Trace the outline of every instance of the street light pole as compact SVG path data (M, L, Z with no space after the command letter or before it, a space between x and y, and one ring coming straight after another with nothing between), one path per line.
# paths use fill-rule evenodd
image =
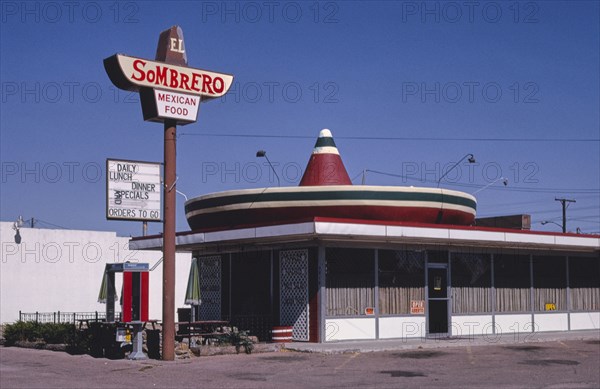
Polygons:
M263 150L259 150L256 154L256 157L262 157L266 158L267 161L276 177L278 182L278 187L280 187L280 179L278 175L270 161L266 153L267 152Z
M489 183L483 187L472 193L473 195L482 191L491 186L497 182L501 180L506 187L508 183L508 179L504 177L501 177L496 180L490 183Z
M474 163L476 162L473 154L469 153L464 156L456 163L441 176L438 181L437 186L439 188L441 181L448 173L454 169L464 160L468 158L468 162L470 163Z
M541 224L544 225L549 224L553 224L561 228L563 227L559 224L555 222L551 221L542 221Z

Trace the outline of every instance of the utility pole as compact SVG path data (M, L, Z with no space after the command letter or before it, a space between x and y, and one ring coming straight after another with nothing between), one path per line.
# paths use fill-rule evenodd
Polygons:
M555 201L560 201L562 206L562 229L563 233L566 233L566 213L567 203L575 203L576 201L577 200L562 198L555 198Z

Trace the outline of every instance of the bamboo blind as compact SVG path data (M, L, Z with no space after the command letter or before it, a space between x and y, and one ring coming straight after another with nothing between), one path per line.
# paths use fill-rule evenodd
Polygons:
M457 313L467 313L490 312L491 310L490 287L452 287L452 312Z
M513 312L530 311L530 288L495 288L496 302L496 311L501 312Z
M410 314L410 308L411 300L425 300L425 291L424 287L379 287L379 305L380 313L385 314Z
M587 287L589 288L570 288L571 302L571 309L574 310L588 311L592 310L596 311L600 310L600 288Z
M364 309L368 307L374 307L374 290L372 281L361 280L347 276L339 276L332 280L328 280L327 293L327 315L332 316L351 316L364 314Z

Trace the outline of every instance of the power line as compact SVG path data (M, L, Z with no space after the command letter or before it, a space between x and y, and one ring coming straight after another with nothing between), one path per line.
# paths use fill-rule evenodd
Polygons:
M534 204L540 204L540 199L538 198L539 199L528 201L517 202L505 203L494 203L495 206L500 207L509 207L525 205ZM595 194L591 194L593 195L578 196L578 199L582 200L589 199L598 199L598 196ZM577 208L577 210L582 210L584 208Z
M492 187L488 188L491 190L514 191L518 192L541 193L578 193L591 194L600 193L600 189L579 188L575 189L553 188L530 188L509 186L507 187L500 187L496 188ZM391 173L374 170L366 169L364 171L378 174L410 180L428 183L436 183L436 181L427 180ZM446 185L453 186L479 189L483 186L481 185L462 183L446 183Z
M600 210L600 207L596 206L590 206L586 207L583 207L575 209L569 212L572 214L576 212L580 212L592 210ZM555 209L542 209L536 210L538 209L533 209L532 212L539 213L555 213L558 211ZM495 204L493 204L494 206L499 208L506 209L506 208L510 209L512 207L499 207ZM521 207L513 207L516 208L523 208Z
M357 136L336 136L336 139L354 140L365 141L363 140L386 141L461 141L484 142L600 142L600 138L508 138L477 138L431 137L379 137ZM278 135L247 133L184 133L179 133L179 136L223 137L244 138L267 138L290 139L314 139L314 136L300 135Z
M568 221L572 220L581 221L591 220L591 224L597 222L593 220L594 219L598 219L600 223L600 216L591 216L587 217L583 216L585 217L571 217L567 218ZM540 220L557 221L561 220L561 215L557 217L546 218L538 219ZM536 217L535 221L536 220L538 220Z
M567 219L570 220L586 222L593 223L598 223L600 224L600 216L589 216L587 217L583 216L585 217L569 218ZM598 219L599 221L596 221L592 219Z
M50 226L55 227L62 229L70 230L71 229L63 226L58 225L42 220L38 218L36 218L35 221L36 223L40 223L45 224Z

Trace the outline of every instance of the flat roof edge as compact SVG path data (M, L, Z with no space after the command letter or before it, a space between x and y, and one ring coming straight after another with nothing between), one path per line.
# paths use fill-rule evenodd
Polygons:
M374 242L388 243L393 242L401 243L405 242L429 244L460 244L478 246L491 246L499 248L519 248L600 251L600 235L586 235L542 233L528 231L468 228L453 228L449 226L438 226L362 223L352 220L338 220L316 219L312 221L278 225L260 226L227 230L203 232L186 231L176 236L177 251L190 251L208 244L253 242L264 243L292 241L297 242L300 237L330 240L364 239ZM148 237L140 237L130 240L129 247L133 250L162 250L162 235Z
M260 239L265 240L277 238L292 238L300 236L310 236L315 234L315 222L303 222L299 223L246 228L219 231L205 232L186 232L176 236L177 251L191 251L196 246L213 243L224 243L242 241L250 241ZM129 243L129 248L133 250L155 250L162 249L162 236L152 236L154 237L132 239Z

